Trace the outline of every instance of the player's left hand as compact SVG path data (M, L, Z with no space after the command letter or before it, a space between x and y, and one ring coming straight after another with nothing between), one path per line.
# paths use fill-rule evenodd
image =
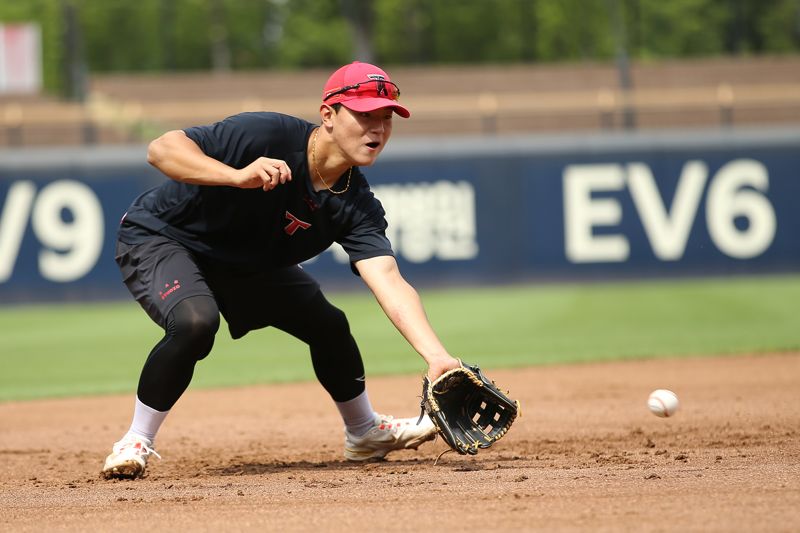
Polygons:
M439 378L443 374L448 371L462 366L459 360L448 355L444 357L430 361L427 375L428 379L432 382Z
M451 448L461 454L476 455L480 449L488 448L505 435L520 412L519 402L512 400L481 372L479 366L462 363L459 368L451 370L433 382L424 377L421 406L433 422L439 433Z

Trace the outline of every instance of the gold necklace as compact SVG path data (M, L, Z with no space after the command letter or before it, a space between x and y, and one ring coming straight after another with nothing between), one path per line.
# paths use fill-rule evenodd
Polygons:
M335 191L329 186L320 173L317 166L315 148L316 150L316 143L319 131L319 127L315 132L314 137L312 141L312 161L315 171L317 175L329 192L337 195L345 193L349 188L351 179L352 171L352 165L349 169L346 186L341 191Z

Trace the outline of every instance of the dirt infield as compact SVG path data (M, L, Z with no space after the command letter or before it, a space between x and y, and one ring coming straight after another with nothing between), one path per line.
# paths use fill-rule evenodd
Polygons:
M99 478L100 465L111 444L126 429L133 399L127 396L0 404L0 531L160 531L164 530L223 531L457 531L487 529L501 531L799 531L800 522L800 354L648 361L494 371L484 363L487 373L523 403L523 415L502 442L473 458L447 453L434 466L434 459L445 448L441 441L389 456L387 461L354 466L341 459L343 437L336 412L318 385L308 384L187 392L163 428L157 446L164 460L152 460L147 478L134 481L104 481ZM411 417L417 407L418 377L371 379L369 386L374 405L383 412ZM675 418L657 419L644 407L648 393L655 388L673 388L683 402Z

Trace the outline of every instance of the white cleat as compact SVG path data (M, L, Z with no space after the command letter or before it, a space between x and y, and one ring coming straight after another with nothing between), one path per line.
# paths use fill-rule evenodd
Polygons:
M114 444L112 452L106 459L102 473L105 478L132 479L143 476L149 455L154 455L160 459L160 455L152 448L152 442L147 438L132 434L127 434L123 439Z
M435 426L427 415L423 416L417 425L418 418L395 419L391 416L376 414L375 425L362 436L354 436L345 429L345 446L344 455L346 459L353 461L363 461L382 458L392 451L406 449L417 449L422 443L434 439L437 433Z

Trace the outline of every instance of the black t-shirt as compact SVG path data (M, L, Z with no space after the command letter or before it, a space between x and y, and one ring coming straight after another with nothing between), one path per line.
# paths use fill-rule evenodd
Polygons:
M256 270L294 265L313 257L328 248L334 241L340 243L348 254L351 262L392 253L391 246L385 234L385 212L358 168L353 168L349 190L337 196L326 190L313 191L307 161L308 140L316 126L304 120L276 113L256 112L236 115L211 125L189 128L184 131L207 155L235 168L243 168L261 156L284 160L291 170L293 180L268 191L221 186L199 186L171 180L138 196L125 215L119 233L120 240L130 244L142 242L152 233L164 235L181 243L204 259L249 270ZM334 186L334 191L342 188L343 179Z

